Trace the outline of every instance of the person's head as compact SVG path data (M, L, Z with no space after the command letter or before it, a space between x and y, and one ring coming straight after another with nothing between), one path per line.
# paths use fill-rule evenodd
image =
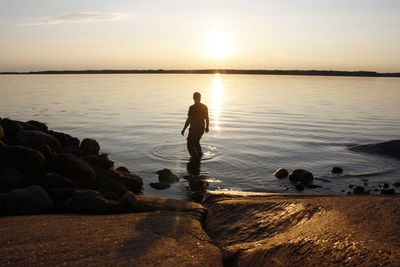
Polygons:
M199 92L195 92L193 95L193 100L194 98L195 103L199 103L201 100L201 94Z

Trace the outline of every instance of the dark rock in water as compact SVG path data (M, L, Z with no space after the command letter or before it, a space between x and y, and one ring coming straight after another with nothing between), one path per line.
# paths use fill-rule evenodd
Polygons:
M77 183L68 178L64 177L61 175L55 172L50 172L43 175L43 176L38 179L36 183L41 186L47 190L54 188L71 187L77 187L78 185Z
M283 168L280 168L276 170L274 174L275 177L279 179L282 179L288 177L289 174L287 170Z
M380 192L382 194L391 195L395 195L396 193L394 189L393 188L389 189L385 188L387 189L381 189Z
M353 151L360 152L370 153L383 155L400 159L400 140L392 140L390 141L373 144L362 145L350 147L349 149Z
M400 187L400 183L398 182L397 182L393 184L395 187Z
M79 139L70 135L64 133L51 130L47 131L47 134L51 135L57 139L63 147L66 146L75 147L79 147L80 141Z
M12 167L2 166L0 166L0 191L1 193L8 192L12 190L23 186L24 182L24 175L18 170Z
M94 170L88 163L77 157L71 154L63 153L57 156L54 162L54 170L64 176L70 178L81 186L85 188L93 188L96 184L96 174Z
M62 149L64 153L66 153L74 155L79 157L82 156L83 153L80 147L78 146L63 146Z
M104 182L99 188L99 190L103 195L109 192L113 193L114 194L119 198L123 195L128 191L127 187L123 184L117 181L111 180Z
M107 169L109 169L113 168L114 164L114 161L113 161L106 156L108 155L95 155L91 154L91 155L82 156L81 158L92 166L95 166Z
M196 191L205 192L209 184L208 182L202 179L191 179L189 182L189 184L191 191Z
M80 147L82 149L83 155L88 155L92 154L97 156L100 150L100 146L99 144L96 140L92 139L86 138L81 142Z
M298 181L297 183L296 181L295 188L295 189L299 191L303 191L305 188L304 184L302 182Z
M30 120L30 121L25 122L25 125L32 125L38 129L39 131L46 132L48 129L47 125L44 123L34 120Z
M42 187L36 185L32 185L31 187L25 188L14 189L7 194L5 201L5 210L6 214L14 215L23 214L31 214L46 213L52 211L54 207L54 205L52 201L46 192Z
M294 184L298 183L296 182L300 182L306 187L312 184L313 180L313 175L311 172L301 169L297 169L293 171L292 171L289 176L289 180Z
M26 184L29 184L33 179L38 177L44 173L45 169L45 163L46 159L41 153L35 150L28 148L20 146L5 146L0 148L0 161L1 165L13 167L19 170L24 175Z
M78 191L75 191L72 197L67 200L65 204L66 207L69 211L79 213L107 214L121 212L121 202L118 201L108 200L101 196L98 191L90 190L82 190Z
M350 188L354 188L356 186L353 184L349 184L348 188L349 187Z
M343 169L339 167L334 167L331 169L331 173L338 174L339 174L343 173Z
M115 169L115 170L119 172L131 173L130 172L126 167L125 167L121 166Z
M365 187L359 186L355 186L353 189L353 194L363 194L367 193L364 188Z
M153 188L157 190L164 190L168 188L170 188L171 184L168 182L159 182L155 183L150 183L149 185Z
M19 145L23 145L21 146L29 147L34 149L38 149L43 145L49 145L53 150L57 152L61 152L61 145L59 141L54 137L50 135L43 132L30 130L20 130L16 133L15 142Z
M168 169L163 169L158 171L155 173L159 175L159 181L162 182L167 182L172 183L177 182L179 181L179 177L170 170Z

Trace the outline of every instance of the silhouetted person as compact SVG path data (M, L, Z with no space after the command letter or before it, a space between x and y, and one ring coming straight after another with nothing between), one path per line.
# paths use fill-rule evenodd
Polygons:
M187 148L189 153L191 157L195 158L199 158L203 155L202 150L200 144L200 140L204 132L209 132L209 122L208 109L206 105L200 103L201 99L201 94L196 91L193 95L194 104L189 107L188 116L181 134L183 135L186 129L190 124L189 133L187 139Z

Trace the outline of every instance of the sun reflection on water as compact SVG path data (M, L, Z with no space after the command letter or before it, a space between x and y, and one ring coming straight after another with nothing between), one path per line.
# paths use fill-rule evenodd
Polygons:
M212 116L212 123L213 127L212 129L216 131L220 131L221 129L220 122L220 118L221 112L224 93L224 89L222 85L221 80L220 74L216 73L218 74L215 74L212 82L212 105L213 109Z

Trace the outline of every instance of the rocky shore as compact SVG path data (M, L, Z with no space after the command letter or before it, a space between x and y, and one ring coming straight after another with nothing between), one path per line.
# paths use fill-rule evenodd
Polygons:
M356 266L400 266L400 244L398 237L400 230L400 197L383 195L340 196L293 194L265 194L208 192L201 204L178 200L146 196L141 195L143 182L140 176L121 166L114 168L114 162L105 154L100 154L100 146L96 140L88 138L82 140L64 133L49 130L45 124L37 121L23 122L0 118L0 266L66 265L71 266L248 266ZM281 169L274 174L279 179L287 178L298 188L313 187L314 178L310 172L303 170L288 171ZM159 182L151 185L162 189L180 179L167 169L158 171ZM205 184L196 171L187 178L193 191L203 196ZM387 143L354 148L362 152L384 154L387 148ZM382 187L380 193L387 194L386 187ZM400 141L389 143L391 148ZM340 168L331 170L341 174Z

